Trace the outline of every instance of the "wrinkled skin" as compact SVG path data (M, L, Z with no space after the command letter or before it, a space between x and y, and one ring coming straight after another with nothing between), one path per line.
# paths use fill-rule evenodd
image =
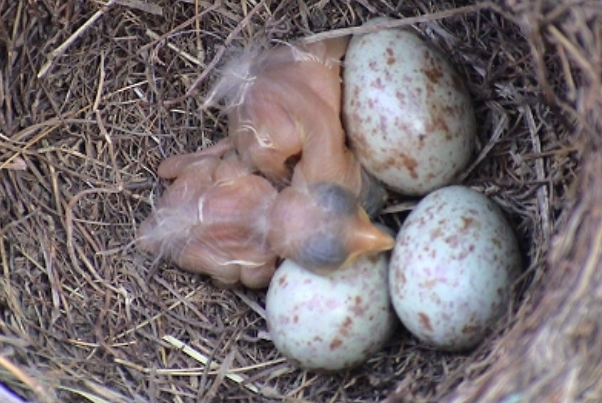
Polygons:
M225 98L229 122L229 138L225 142L235 148L249 169L258 171L280 188L290 184L294 170L302 171L303 176L307 182L332 182L348 188L371 214L375 214L384 204L386 193L383 187L363 169L355 156L345 144L345 134L341 121L341 94L340 61L346 50L349 38L345 37L320 42L298 47L280 46L261 52L246 54L230 63L214 92L214 98Z
M301 48L282 46L249 56L249 61L235 60L214 91L215 97L226 99L229 122L229 136L213 146L195 153L173 156L163 162L157 171L163 179L176 179L159 201L156 210L141 226L139 241L142 249L169 258L185 270L210 275L218 285L225 286L241 283L254 289L268 286L278 257L290 258L310 270L320 272L346 267L362 256L393 248L393 238L372 224L365 210L375 214L382 206L386 194L381 185L367 174L345 144L345 135L340 118L341 93L339 60L345 52L348 39L344 38L317 43ZM233 152L238 153L227 158L222 157Z
M291 258L310 270L319 271L333 270L350 264L362 255L392 248L393 239L370 223L369 218L357 204L354 195L345 188L332 183L303 184L300 174L294 177L295 186L287 187L280 193L263 177L251 173L238 158L222 159L218 156L195 154L194 158L190 155L176 156L166 159L158 170L166 178L175 178L158 202L154 212L141 224L138 240L140 248L158 256L166 257L187 271L209 275L218 286L225 287L241 284L251 288L262 288L267 286L273 274L277 257Z
M142 249L170 259L180 267L188 271L210 275L219 286L233 286L240 283L251 288L262 288L268 285L274 271L277 257L268 247L265 237L265 218L277 194L272 185L262 177L250 173L239 160L223 160L214 156L198 157L183 167L178 156L164 161L158 172L176 174L176 179L159 201L151 216L144 221L139 230L139 244Z

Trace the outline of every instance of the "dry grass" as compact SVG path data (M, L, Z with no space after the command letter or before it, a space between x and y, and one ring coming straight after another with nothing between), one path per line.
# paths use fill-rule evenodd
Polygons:
M137 0L101 1L0 0L0 369L0 398L6 385L25 398L45 403L85 401L129 402L258 401L320 402L433 401L507 402L522 401L594 402L602 400L600 365L602 361L600 291L601 181L594 173L602 171L599 132L602 127L602 8L597 1L519 1L473 6L469 3L373 0L327 1L294 0L272 1ZM258 37L287 41L360 24L368 18L382 14L400 18L414 17L415 27L449 55L470 84L479 123L480 154L463 181L483 191L500 204L515 225L528 266L508 315L485 343L469 354L445 354L430 350L400 329L385 349L358 370L328 376L294 369L281 357L270 342L263 316L264 292L216 290L206 278L185 273L163 261L157 264L131 247L138 223L150 212L150 200L163 189L154 171L164 156L195 150L226 134L220 110L198 110L229 46L243 46ZM403 220L404 200L392 198L383 219L396 226Z

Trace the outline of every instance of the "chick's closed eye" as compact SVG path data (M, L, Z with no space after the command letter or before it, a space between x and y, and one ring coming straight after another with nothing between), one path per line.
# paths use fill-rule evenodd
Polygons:
M320 182L310 187L310 192L315 195L316 199L318 205L329 213L342 216L351 216L357 211L357 204L355 196L347 189L335 183L325 182Z
M315 271L333 269L340 267L346 260L349 254L342 241L343 237L339 234L327 232L318 232L313 236L307 239L296 257L297 262L303 267Z

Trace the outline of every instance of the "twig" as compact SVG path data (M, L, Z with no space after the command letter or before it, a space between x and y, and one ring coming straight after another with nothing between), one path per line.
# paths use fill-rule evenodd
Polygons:
M144 52L153 46L171 36L174 32L178 32L191 25L202 18L206 14L218 9L222 6L222 1L216 1L213 5L207 8L202 12L198 14L178 25L172 29L170 31L159 36L149 43L141 47L137 52L140 54Z
M43 78L48 72L52 66L54 61L64 53L72 44L104 14L106 13L111 6L117 2L117 0L109 0L104 6L93 15L64 42L60 46L50 53L48 60L42 67L38 73L36 78Z
M154 15L159 16L163 16L163 7L158 5L143 1L139 0L117 0L118 4L127 7L145 12Z
M549 220L550 197L548 189L545 185L540 185L537 190L537 199L539 207L541 222L541 230L543 231L544 239L550 239L550 235L552 231L552 226ZM529 129L534 154L538 156L542 152L539 134L540 128L536 125L532 110L529 106L520 109L523 109ZM547 183L543 158L536 158L535 167L537 181L543 184L543 183Z
M397 204L390 206L386 208L381 211L381 214L388 214L399 213L408 211L412 211L415 208L418 203L418 201L408 201L404 202L398 203Z
M313 43L328 39L336 38L349 35L370 33L385 29L395 28L436 20L467 14L474 13L481 10L491 8L490 2L483 2L476 5L461 7L455 9L447 10L435 13L400 19L385 21L368 26L362 25L363 26L345 28L328 31L316 34L302 39L301 42L306 43Z
M232 291L248 306L261 317L262 317L265 321L266 317L265 309L246 295L243 291L236 289Z
M44 396L46 402L56 402L56 400L50 395L50 391L37 381L14 364L6 358L0 354L0 366L5 368L9 372L16 378L24 384L28 386L37 396Z
M486 145L480 152L478 156L462 174L458 179L458 182L463 182L473 171L487 156L493 148L497 143L502 134L508 130L509 119L506 114L502 114L495 126L493 130L493 134Z
M102 98L102 94L106 75L104 67L105 67L104 60L104 53L101 53L101 59L99 71L99 81L95 101L93 105L93 109L99 129L107 143L110 157L115 176L115 180L117 183L117 191L122 191L124 187L119 168L117 164L113 143L111 137L106 128L102 119L99 109L98 109Z
M551 34L556 41L570 54L575 62L584 70L588 73L588 77L593 78L598 77L596 70L587 58L576 48L574 44L569 41L556 27L550 25L547 29Z
M42 139L55 130L68 118L84 111L89 107L85 107L78 111L74 112L69 112L57 117L52 118L46 121L32 125L18 132L12 136L8 140L15 143L30 135L39 129L50 126L50 127L26 143L22 148L22 150L27 150ZM5 161L0 163L0 169L3 169L7 167L17 159L22 151L12 155ZM5 148L7 145L3 145Z
M172 43L167 43L168 48L173 50L186 60L187 60L196 65L204 68L205 64L200 60ZM152 39L159 39L160 35L152 31L151 29L147 28L145 33Z
M137 324L133 327L117 335L112 339L116 340L122 338L130 334L135 332L160 318L167 312L173 310L180 305L184 303L183 299L190 300L200 289L196 288L190 292L181 299L177 300L164 311L159 312L150 318L143 321Z
M191 85L184 95L174 99L165 101L163 105L168 106L181 102L191 96L200 83L203 81L219 62L223 56L227 48L238 33L249 23L251 19L259 10L265 4L265 0L261 0L255 6L228 36L224 42L224 44L218 51L207 67Z
M90 286L100 293L102 293L102 289L81 269L75 251L75 243L73 234L74 230L73 221L73 210L80 199L89 194L100 193L115 194L121 192L121 189L103 188L94 188L80 191L70 200L65 211L65 225L67 240L67 247L69 256L73 264L73 268L87 281ZM87 265L89 270L97 282L104 285L108 288L117 293L119 291L102 278L85 256L81 256Z
M163 341L167 342L187 355L206 366L209 365L209 369L221 369L220 365L214 362L210 361L210 359L198 351L174 337L170 335L166 335L162 337ZM226 366L225 377L243 386L254 393L261 394L261 389L257 386L251 383L246 383L244 377L238 374L230 372Z
M27 166L25 160L17 155L13 156L15 157L12 157L10 162L2 163L0 165L0 169L3 169L19 171L23 171L27 170Z

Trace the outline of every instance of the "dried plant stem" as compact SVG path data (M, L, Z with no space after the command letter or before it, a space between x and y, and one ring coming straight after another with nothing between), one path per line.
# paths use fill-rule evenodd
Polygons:
M368 26L362 26L338 29L324 32L303 38L301 42L308 43L312 43L320 41L349 35L364 34L378 31L384 29L398 28L415 24L444 19L456 16L474 13L486 9L491 8L490 2L485 1L475 5L460 7L459 8L413 17L403 18L395 20L381 22Z
M3 367L13 375L13 376L26 385L39 396L42 397L45 403L58 403L58 401L54 400L48 390L44 386L39 383L32 377L26 373L8 359L1 355L0 356L0 366Z
M109 0L104 6L93 15L66 40L49 55L48 60L42 67L37 74L37 78L43 78L48 72L57 58L64 54L67 49L100 18L108 11L111 6L117 2L117 0Z

